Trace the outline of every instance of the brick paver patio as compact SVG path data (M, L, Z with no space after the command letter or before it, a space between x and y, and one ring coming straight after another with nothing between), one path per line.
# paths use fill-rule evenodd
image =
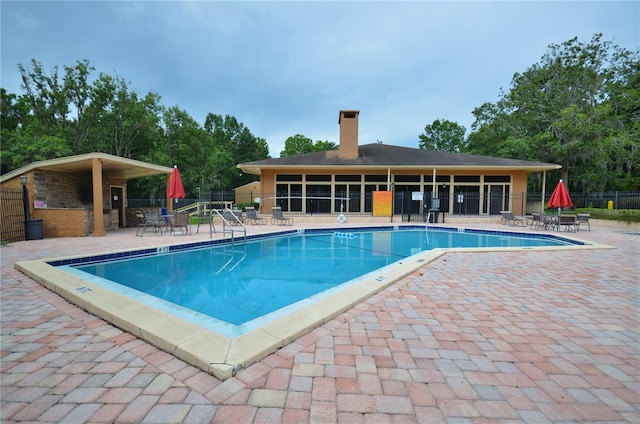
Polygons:
M15 260L48 258L167 243L171 236L135 237L135 229L118 230L105 236L18 242L2 247L1 314L1 422L130 423L279 423L340 423L640 422L640 229L599 226L593 223L591 232L579 232L576 237L617 247L609 250L449 253L394 285L223 382L81 310L14 269ZM208 234L179 237L176 242L208 238ZM474 227L507 229L499 224L481 224ZM250 231L268 231L272 226L249 227Z

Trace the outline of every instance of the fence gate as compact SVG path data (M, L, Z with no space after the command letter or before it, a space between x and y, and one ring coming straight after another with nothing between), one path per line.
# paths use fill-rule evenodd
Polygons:
M23 189L0 188L0 240L7 242L12 242L23 241L26 239L25 234L25 222L23 198Z

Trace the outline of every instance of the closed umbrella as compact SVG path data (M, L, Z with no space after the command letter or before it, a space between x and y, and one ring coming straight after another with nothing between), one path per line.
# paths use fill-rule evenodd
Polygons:
M557 208L560 215L560 213L562 208L573 207L573 203L570 197L566 187L561 179L558 183L553 192L547 204L548 208Z
M168 190L167 194L169 198L176 199L176 203L178 198L185 198L185 192L181 178L180 173L176 165L175 164L173 170L170 176Z

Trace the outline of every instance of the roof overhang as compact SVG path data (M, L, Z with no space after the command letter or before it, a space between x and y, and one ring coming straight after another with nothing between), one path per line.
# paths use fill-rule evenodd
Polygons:
M159 175L168 175L172 173L172 168L120 157L103 153L89 153L78 155L35 162L10 172L0 177L0 183L33 170L38 169L68 173L80 174L87 173L92 171L92 163L94 159L99 159L102 163L102 168L103 176L125 179L126 180Z
M384 172L398 170L417 170L422 169L431 171L440 169L453 170L464 170L469 171L473 170L482 171L492 171L496 172L513 171L540 172L561 169L560 165L551 164L547 165L507 166L486 165L488 166L476 165L433 165L425 164L421 166L411 165L315 165L268 165L264 164L260 165L255 165L241 164L237 167L246 173L260 176L263 170L277 170L285 172L289 169L293 171L302 168L316 171L327 170L334 170L337 168L346 168L350 170L375 171L379 171L384 170Z

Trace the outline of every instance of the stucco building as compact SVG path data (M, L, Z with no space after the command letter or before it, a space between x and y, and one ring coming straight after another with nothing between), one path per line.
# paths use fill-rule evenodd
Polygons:
M519 214L525 214L528 173L559 169L559 165L546 163L433 151L375 143L359 145L358 134L359 110L341 110L338 119L340 137L339 150L312 153L289 157L256 161L238 164L242 171L260 176L260 193L253 196L260 198L262 212L269 212L272 205L280 205L284 211L307 213L369 213L373 211L373 193L377 191L391 191L395 193L395 202L399 201L398 193L406 193L420 200L409 203L412 208L421 209L438 203L441 211L452 213L462 212L483 215L492 215L504 210Z

